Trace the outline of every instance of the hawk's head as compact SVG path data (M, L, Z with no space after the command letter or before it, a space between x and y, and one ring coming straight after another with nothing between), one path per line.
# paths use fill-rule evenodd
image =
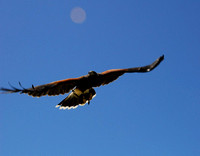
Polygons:
M90 71L89 70L88 75L94 77L92 76L97 76L98 74L94 71Z

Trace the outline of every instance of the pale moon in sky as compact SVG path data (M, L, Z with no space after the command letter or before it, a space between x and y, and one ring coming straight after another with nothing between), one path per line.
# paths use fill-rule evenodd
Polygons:
M72 9L70 15L71 18L73 22L78 23L79 23L79 24L84 22L86 18L86 14L85 10L79 7L76 7Z

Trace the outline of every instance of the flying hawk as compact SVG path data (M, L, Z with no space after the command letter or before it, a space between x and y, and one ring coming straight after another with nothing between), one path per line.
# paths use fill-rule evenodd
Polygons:
M14 93L19 92L20 94L24 93L30 95L34 97L39 97L47 95L52 96L68 93L68 92L72 91L66 98L59 103L56 107L59 107L59 109L68 109L75 108L79 105L83 106L87 103L89 104L96 94L95 90L92 88L96 87L100 87L101 85L105 85L110 83L117 79L120 76L126 73L130 73L139 72L139 73L148 72L152 70L160 64L164 59L164 55L155 60L152 64L145 66L132 68L120 69L114 69L105 71L101 73L97 73L94 71L90 71L87 75L76 78L71 78L53 82L46 84L37 86L33 86L33 84L31 88L26 89L22 87L20 82L19 81L19 85L23 88L19 89L12 86L11 85L12 89L4 88L0 88L0 90L4 93Z

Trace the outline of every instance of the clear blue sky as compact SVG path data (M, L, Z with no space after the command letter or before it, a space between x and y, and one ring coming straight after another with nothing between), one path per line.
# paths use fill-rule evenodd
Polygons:
M43 84L62 79L76 77L87 74L88 71L93 70L97 72L102 72L109 69L132 67L149 64L161 55L165 53L165 59L160 66L150 73L132 74L126 74L113 83L96 89L97 95L91 102L90 106L79 107L74 110L61 110L54 108L65 96L35 98L18 94L0 95L0 156L36 156L40 155L57 156L123 156L200 156L200 88L199 84L200 66L200 0L170 0L166 1L158 0L149 1L145 0L105 0L97 1L91 0L87 1L51 0L0 0L0 86L7 87L9 82L17 87L19 80L25 88L33 85ZM74 23L70 17L71 10L78 6L83 8L87 15L85 22L78 24Z

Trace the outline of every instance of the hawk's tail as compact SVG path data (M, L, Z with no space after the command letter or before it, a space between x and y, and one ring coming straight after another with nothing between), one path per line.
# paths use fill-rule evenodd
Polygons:
M74 109L78 107L78 105L84 106L87 102L89 104L91 99L95 97L96 93L94 89L92 88L90 88L83 92L78 89L76 89L72 92L63 100L55 107L59 107L59 109L69 109L73 108Z

